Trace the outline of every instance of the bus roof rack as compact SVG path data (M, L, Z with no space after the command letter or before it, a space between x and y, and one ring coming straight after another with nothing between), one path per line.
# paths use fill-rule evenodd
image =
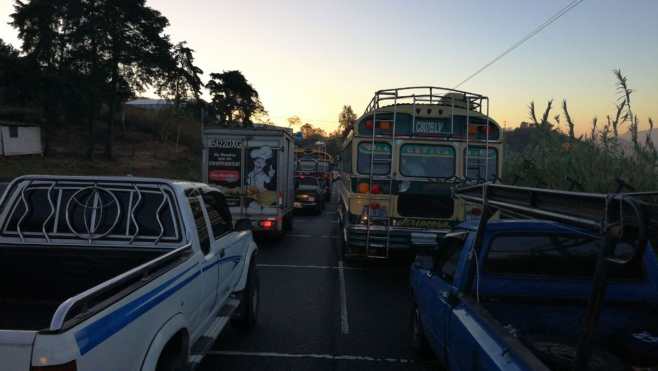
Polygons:
M486 207L494 208L514 217L551 220L584 228L594 233L605 234L610 232L614 227L616 231L623 232L636 231L635 237L639 240L653 240L658 239L658 192L613 193L607 194L578 192L535 188L498 184L485 183L476 185L463 187L455 190L455 196L467 202L478 203Z
M575 359L572 366L574 370L587 370L592 352L592 343L605 299L605 295L608 282L607 265L613 263L624 264L634 259L641 259L650 240L657 240L658 233L658 192L613 193L607 194L590 193L554 190L485 183L461 188L454 190L455 197L468 201L482 204L483 209L474 244L476 251L480 250L486 225L495 210L522 217L553 220L569 225L575 225L599 234L604 243L598 254L595 272L592 281L592 288L583 319L583 332L579 340ZM623 261L614 258L615 245L620 239L637 241L636 252L631 260Z
M459 108L466 108L467 105L471 111L476 111L482 114L483 101L488 101L488 97L479 94L447 88L431 86L413 86L411 87L405 87L379 90L375 92L374 96L364 111L364 115L377 109L387 105L420 104L435 104L448 106L453 105Z

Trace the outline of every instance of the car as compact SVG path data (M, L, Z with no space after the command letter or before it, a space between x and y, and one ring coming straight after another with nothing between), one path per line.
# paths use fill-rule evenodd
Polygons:
M324 208L325 202L324 190L320 181L317 177L309 176L299 176L295 178L295 199L294 206L296 210L303 211L311 211L316 214L320 214Z
M633 197L592 196L574 193L565 196L500 186L492 189L506 195L496 198L496 192L482 197L497 205L514 205L508 209L558 218L559 221L514 219L475 221L458 226L440 240L436 248L421 249L410 269L413 343L420 355L433 353L448 370L558 370L575 369L606 370L655 369L658 364L658 298L658 262L651 246L641 248L643 228L632 222L639 220L626 214L630 209L623 206L625 216L619 220L614 218L623 214L615 207ZM600 210L602 218L612 218L603 239L596 229L607 224L588 223L597 219L589 217ZM643 231L656 231L655 219ZM624 236L614 234L620 225L624 226ZM643 211L636 215L656 215L654 211ZM535 209L526 208L528 200L533 200ZM524 201L509 201L518 197ZM603 249L604 244L615 248Z
M246 330L257 323L259 296L259 280L256 268L257 247L253 240L249 220L239 220L234 224L222 193L206 184L163 179L118 177L25 176L13 181L0 201L0 357L3 370L21 371L36 370L131 370L158 371L194 368L228 322Z

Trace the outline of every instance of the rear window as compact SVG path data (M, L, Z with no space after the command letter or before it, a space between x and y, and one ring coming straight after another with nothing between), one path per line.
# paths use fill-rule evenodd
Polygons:
M306 177L302 178L298 178L299 183L300 185L311 186L316 186L318 185L318 181L317 178L309 177Z
M298 162L298 170L305 171L316 171L318 170L318 166L317 162L313 161L306 160L302 160Z
M465 164L467 165L465 171L467 179L472 179L480 181L482 180L491 181L495 181L498 175L497 172L497 163L498 165L497 150L494 148L489 148L483 147L469 146L468 153L465 153Z
M418 144L404 144L400 150L400 172L403 176L414 177L446 178L455 175L455 151L453 147L440 145Z
M391 147L388 143L382 142L375 142L374 145L369 142L361 142L358 146L357 171L362 174L369 174L371 165L372 163L373 175L389 175L391 168Z
M484 267L485 272L497 275L530 276L538 276L556 278L592 278L595 270L598 253L604 241L595 240L585 236L569 235L501 235L493 239ZM621 264L609 264L609 278L614 279L626 279L639 280L643 279L642 259L634 259L633 263ZM624 242L620 242L619 250L628 250L631 246Z

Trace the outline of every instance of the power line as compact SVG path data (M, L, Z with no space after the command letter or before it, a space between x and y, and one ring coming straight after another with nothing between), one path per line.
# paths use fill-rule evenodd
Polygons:
M530 39L538 34L561 17L584 1L585 0L574 0L556 13L536 28L486 64L455 86L454 89L458 88L476 76L495 63Z

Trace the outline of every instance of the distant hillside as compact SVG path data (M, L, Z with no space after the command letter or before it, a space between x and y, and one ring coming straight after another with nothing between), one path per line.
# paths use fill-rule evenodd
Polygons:
M50 153L47 157L37 156L18 156L1 158L0 179L5 179L27 174L97 175L128 175L196 180L200 180L200 123L170 116L165 112L146 112L142 110L129 110L126 128L117 127L114 136L114 159L108 162L103 155L101 144L97 146L94 160L87 159L85 154L88 135L86 126L69 125L52 130L49 136L50 146ZM101 137L96 142L101 142Z

